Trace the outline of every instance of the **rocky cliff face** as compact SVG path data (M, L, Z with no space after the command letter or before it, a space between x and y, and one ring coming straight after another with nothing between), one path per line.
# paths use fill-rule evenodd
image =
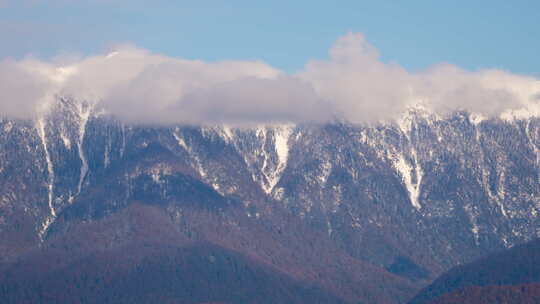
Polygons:
M77 231L77 227L105 220L139 204L158 209L186 239L205 240L249 255L271 266L323 287L346 301L369 298L340 283L331 283L333 276L350 275L351 269L372 269L381 281L377 297L394 283L400 291L388 298L389 302L401 302L443 271L490 252L524 242L540 235L540 150L540 120L534 117L523 119L482 119L464 111L440 117L420 107L412 108L397 121L372 125L352 125L345 122L336 122L323 125L280 125L239 128L223 126L208 127L128 125L107 116L87 104L63 98L47 114L28 122L0 118L0 254L5 265L11 263L30 250L44 248ZM111 246L122 240L122 231L118 227L108 232ZM357 278L356 283L367 284L368 278ZM296 272L290 269L290 264L300 267Z

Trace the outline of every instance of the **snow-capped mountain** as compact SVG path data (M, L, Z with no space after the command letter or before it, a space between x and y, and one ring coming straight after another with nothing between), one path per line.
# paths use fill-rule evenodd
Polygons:
M295 280L321 289L336 302L352 303L374 299L381 303L399 303L405 301L441 272L490 252L540 237L540 119L534 117L485 119L467 112L457 112L441 117L421 107L412 108L395 122L356 126L345 122L299 125L287 124L237 128L229 126L200 127L176 125L160 126L125 124L95 109L91 104L61 97L48 113L33 120L0 119L0 255L6 268L23 259L40 259L34 251L72 245L79 234L78 244L91 241L105 248L116 248L139 233L121 220L129 210L140 207L147 216L156 210L170 222L166 225L156 220L151 224L167 226L167 233L151 226L143 239L150 239L175 231L184 245L189 240L203 241L244 255ZM106 221L118 221L108 229L103 228ZM83 239L90 233L94 239Z

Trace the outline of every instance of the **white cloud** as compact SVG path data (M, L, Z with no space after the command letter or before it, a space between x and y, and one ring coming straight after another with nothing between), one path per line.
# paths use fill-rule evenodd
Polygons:
M0 114L28 119L53 100L56 93L94 102L110 113L128 121L151 123L187 123L194 124L233 123L237 124L278 122L325 121L338 115L354 122L361 122L393 118L412 103L422 102L441 114L461 108L487 116L499 115L508 110L537 105L540 83L537 79L496 70L466 71L452 65L442 64L422 72L412 73L397 65L381 62L377 50L367 42L361 34L350 33L338 39L331 49L329 59L308 62L302 71L294 75L288 75L260 61L232 61L210 62L173 58L159 55L131 46L122 46L112 53L84 58L65 64L28 59L18 61L0 60Z
M54 95L53 91L54 86L53 82L43 71L47 66L37 61L25 60L17 62L10 60L4 60L0 62L0 113L7 116L12 116L18 118L28 118L40 110L40 106L49 102Z
M392 64L385 64L379 61L378 53L372 46L367 43L362 35L350 33L339 39L330 51L330 60L309 62L299 77L312 84L319 95L333 104L336 111L350 120L358 122L375 119L383 119L402 111L409 96L411 77L402 67Z
M496 70L470 72L448 64L440 64L426 71L412 73L395 64L387 64L380 61L377 51L370 46L361 34L350 33L339 39L330 52L330 59L325 61L316 61L308 63L300 76L307 81L313 84L319 94L334 103L335 108L350 120L359 122L392 118L403 111L408 105L422 102L436 112L442 114L456 110L466 110L490 117L499 115L507 110L530 106L531 97L540 91L540 81L531 77L520 76Z

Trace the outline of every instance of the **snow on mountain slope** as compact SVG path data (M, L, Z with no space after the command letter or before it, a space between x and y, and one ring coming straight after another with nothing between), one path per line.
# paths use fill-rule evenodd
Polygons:
M130 203L137 193L154 201L179 199L176 175L189 176L207 185L222 197L240 202L248 216L264 222L284 212L307 223L314 229L322 232L356 258L389 268L406 256L414 265L436 273L496 249L507 247L540 236L540 196L538 150L540 120L535 117L510 120L482 118L465 112L456 112L444 117L435 116L423 108L412 108L397 122L368 125L356 125L340 122L317 125L274 125L240 128L228 126L203 127L126 125L99 112L90 105L63 98L44 115L32 123L4 118L0 121L0 234L9 235L9 226L20 220L33 227L28 242L44 240L59 216L65 216L66 210L91 210L100 214L108 214ZM100 202L88 200L106 180L114 194L106 196ZM17 212L21 218L9 217ZM89 212L84 218L93 218Z

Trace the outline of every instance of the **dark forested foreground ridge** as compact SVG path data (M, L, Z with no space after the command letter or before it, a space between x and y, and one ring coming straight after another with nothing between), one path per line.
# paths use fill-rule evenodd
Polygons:
M442 118L419 108L411 108L399 121L375 125L353 125L341 122L318 125L277 125L246 128L126 125L93 109L91 105L61 98L49 114L30 121L0 119L0 298L6 303L406 303L441 274L455 266L539 237L540 221L540 122L537 118L484 120L463 111ZM455 298L466 290L483 296L501 288L497 284L488 286L472 285L446 295ZM521 282L511 288L535 290L534 283Z
M451 303L540 303L540 238L528 243L516 246L507 250L494 253L468 264L455 267L438 278L432 284L424 288L409 304L438 303L442 304Z

